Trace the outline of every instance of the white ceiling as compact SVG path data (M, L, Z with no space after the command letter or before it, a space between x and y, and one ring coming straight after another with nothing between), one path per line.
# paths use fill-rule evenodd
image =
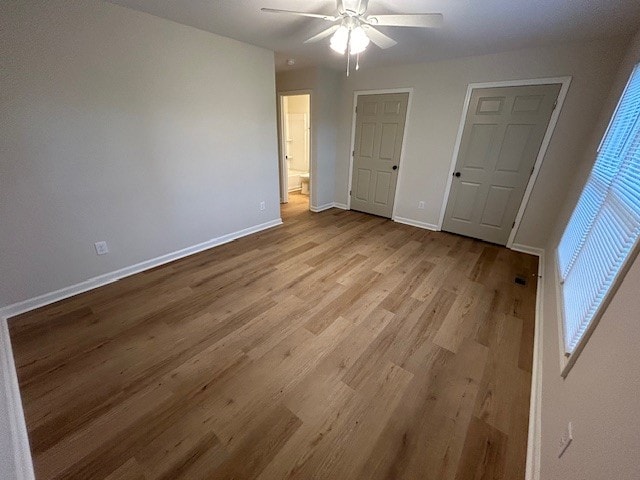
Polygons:
M372 44L361 58L362 68L376 65L420 62L490 53L560 42L576 41L634 33L640 26L640 0L370 0L368 13L444 13L444 27L436 30L422 29L378 27L384 32L398 41L398 45L384 51ZM286 58L295 58L297 68L314 65L343 69L345 59L328 48L328 38L317 44L302 44L305 39L331 25L322 20L264 13L259 10L263 7L296 10L317 13L335 14L335 0L107 0L107 1L276 51L276 70L287 70Z

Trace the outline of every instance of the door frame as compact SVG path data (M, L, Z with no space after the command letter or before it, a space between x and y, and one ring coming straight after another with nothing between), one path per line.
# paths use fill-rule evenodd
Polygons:
M355 90L353 95L352 118L351 141L349 154L349 170L347 187L346 191L347 195L347 209L351 210L351 197L350 193L353 171L353 153L355 149L356 125L356 109L359 96L368 95L375 95L401 93L409 93L401 150L398 165L398 174L394 196L394 201L391 219L395 221L396 215L398 193L403 175L403 170L402 166L406 151L406 142L413 97L414 91L414 87L402 87L400 88L370 90Z
M309 128L308 139L309 171L310 175L309 184L309 208L315 204L315 190L314 186L316 171L316 165L315 156L313 153L313 118L312 114L313 110L313 90L301 90L277 91L277 97L278 137L279 157L280 203L288 203L288 182L285 143L284 137L286 120L283 111L283 106L284 98L290 96L309 95L309 111L308 120Z
M514 240L519 228L542 164L552 137L572 80L572 76L563 76L555 77L489 82L468 84L464 105L455 143L438 224L438 230L442 230L445 213L449 199L454 174L457 162L466 119L473 90L477 89L501 87L511 87L556 84L561 84L556 107L552 113L540 148L535 161L532 173L529 178L525 191L506 245L507 248L513 248Z

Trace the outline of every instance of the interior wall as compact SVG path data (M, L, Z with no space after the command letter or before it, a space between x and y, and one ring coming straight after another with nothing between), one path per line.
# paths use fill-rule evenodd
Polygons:
M633 39L615 78L603 109L580 157L574 176L567 185L567 199L556 209L558 216L546 247L546 276L544 280L542 397L541 414L542 433L541 444L541 479L598 480L605 478L628 480L640 479L640 419L637 414L640 409L640 372L637 347L640 343L640 323L637 318L640 307L640 259L636 259L598 325L567 377L564 381L560 375L560 352L561 338L556 289L555 249L594 163L598 146L634 66L640 62L640 31ZM558 458L558 442L568 422L572 422L574 440L562 457Z
M0 143L2 150L0 161L0 307L18 302L234 232L279 219L274 59L273 52L101 1L29 0L0 3L0 29L2 36L0 79ZM110 253L97 257L93 242L107 240Z
M312 170L311 181L311 209L321 209L333 205L335 193L335 169L336 157L338 108L340 103L342 80L340 73L331 70L320 68L310 68L280 72L276 76L276 92L289 92L301 90L311 90L311 166Z
M318 208L325 208L325 206L333 205L335 201L335 183L337 152L337 146L338 126L336 121L341 100L342 72L325 69L317 69L317 86L312 107L314 110L311 115L316 114L318 121L314 124L314 118L312 118L312 124L315 131L315 142L317 146L316 169L318 180L315 185L318 195Z
M468 83L566 76L574 77L544 162L515 240L519 244L540 248L545 246L551 227L548 216L564 198L566 180L571 178L582 148L591 131L594 118L600 111L628 39L625 37L523 50L414 65L402 65L368 69L364 58L365 68L352 74L346 81L342 102L340 106L336 169L336 202L347 202L354 91L412 87L414 91L398 187L396 215L435 227L438 223ZM425 201L426 209L418 209L419 201Z

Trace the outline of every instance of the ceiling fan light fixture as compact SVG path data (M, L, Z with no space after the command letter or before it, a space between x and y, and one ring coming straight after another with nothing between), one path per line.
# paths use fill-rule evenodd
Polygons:
M345 54L349 40L349 30L345 25L341 25L338 29L332 36L330 40L330 45L331 49L341 54Z
M359 68L359 55L365 51L371 42L378 47L385 50L398 44L395 40L376 28L377 26L388 27L434 28L442 26L444 16L440 13L386 14L367 16L369 0L336 0L337 12L334 16L308 12L277 9L271 8L261 8L263 12L313 18L330 22L334 24L307 39L303 43L315 43L330 37L330 48L342 56L346 54L347 76L349 76L351 56L355 57L357 71Z
M350 54L355 55L361 53L366 49L370 42L370 40L361 26L359 26L352 30L351 35L350 42Z

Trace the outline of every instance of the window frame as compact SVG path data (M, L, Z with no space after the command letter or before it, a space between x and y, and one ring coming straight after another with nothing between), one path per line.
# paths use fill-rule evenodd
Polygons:
M562 286L562 275L559 258L559 249L561 237L556 246L554 253L557 316L558 320L558 327L561 377L565 379L588 342L631 267L640 253L640 236L637 237L627 257L615 275L610 287L604 296L584 333L580 338L573 352L567 353L564 348L565 340L564 296ZM611 128L613 122L618 113L622 101L634 76L640 73L640 63L637 63L632 70L620 96L596 151L594 166L598 155ZM575 211L581 195L591 176L592 167L581 189L571 214ZM570 220L569 216L563 230L563 234Z

